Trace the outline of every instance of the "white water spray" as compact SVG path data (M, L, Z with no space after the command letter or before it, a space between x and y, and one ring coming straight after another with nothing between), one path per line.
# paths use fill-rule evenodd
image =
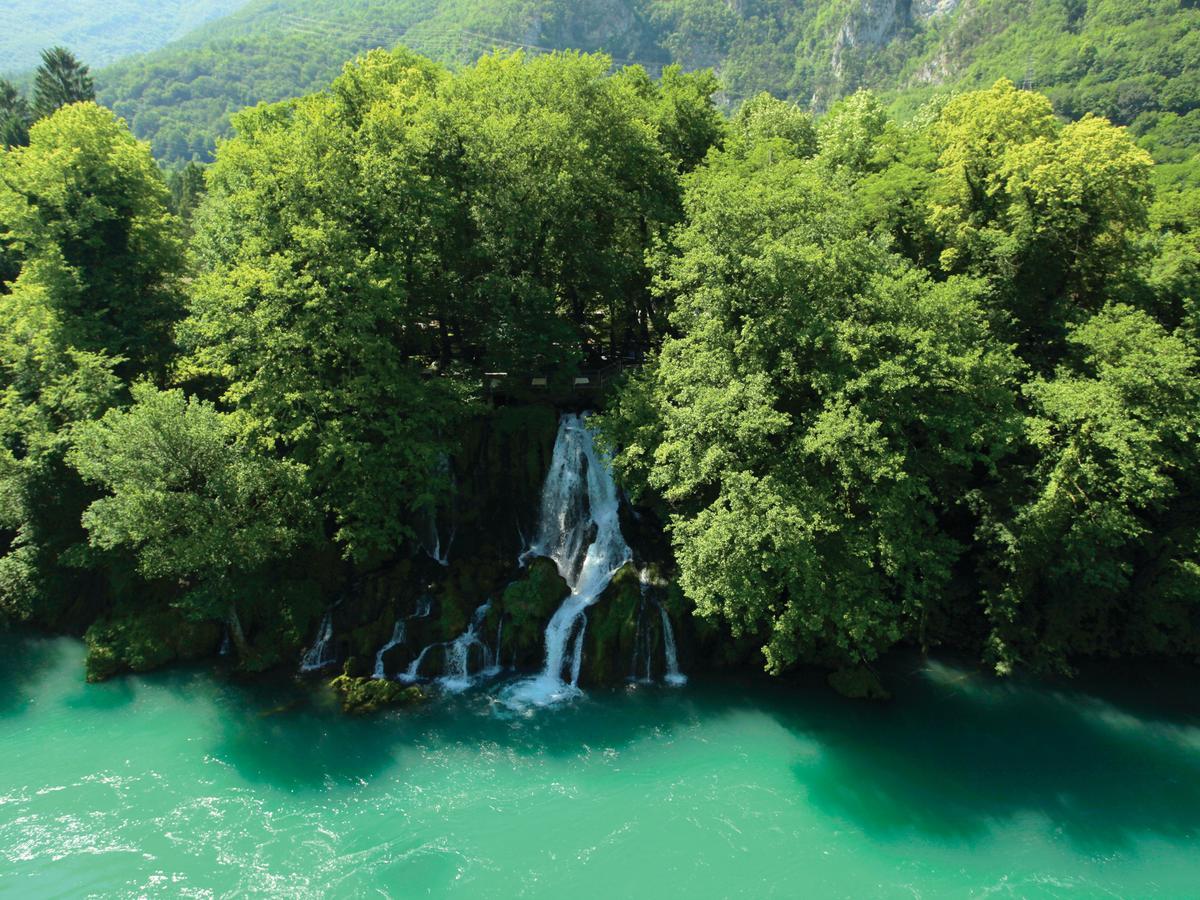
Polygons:
M659 608L662 618L666 664L666 673L664 677L665 683L672 686L682 686L687 683L687 676L680 671L677 658L676 645L672 627L668 616L665 607L659 604Z
M490 675L496 672L491 659L491 651L478 635L478 630L490 610L491 604L490 600L477 608L466 631L446 646L445 675L437 681L446 690L457 693L469 688L474 680L470 673L470 656L473 647L480 647L484 666L479 675Z
M302 659L300 668L301 672L310 672L322 669L332 664L335 660L332 644L333 629L331 609L325 613L320 625L317 638L312 647L307 651Z
M372 677L377 680L386 678L386 673L384 657L387 652L404 642L406 635L407 620L402 618L396 621L391 637L380 649L376 654L374 671Z
M449 567L449 553L456 535L456 528L454 523L453 506L450 507L451 520L446 542L443 546L437 520L437 507L429 507L428 520L429 540L424 544L427 555L441 566ZM437 473L449 481L451 488L451 497L453 497L455 481L453 472L448 455L443 454L439 458L437 465Z
M431 601L429 597L423 597L418 601L416 611L409 616L398 619L395 624L391 638L376 654L373 679L386 679L385 654L390 650L405 642L407 635L407 624L409 620L427 617L431 610Z
M427 655L434 649L444 648L445 652L443 667L444 674L435 681L449 692L457 693L465 690L482 677L491 677L498 673L498 651L494 656L492 651L479 636L479 630L491 607L490 599L476 609L466 631L453 641L431 644L423 648L421 652L397 678L404 683L414 683L422 679L421 669ZM480 648L479 655L482 659L482 667L476 674L471 674L471 652L474 647Z
M678 663L676 642L671 623L665 606L651 595L652 582L649 568L643 568L639 573L644 614L649 603L658 608L661 617L665 664L664 682L671 686L681 686L687 683L687 676L681 672ZM645 682L652 681L652 664L651 653L653 644L647 636L645 643ZM635 656L635 676L637 661Z
M540 675L513 684L504 694L505 701L514 707L544 706L579 694L578 683L586 624L585 610L596 602L618 570L633 556L621 533L619 522L619 496L606 459L597 451L583 416L565 413L561 420L550 469L543 488L539 524L534 540L522 559L543 555L552 559L572 591L553 615L545 631L545 666ZM564 670L569 658L569 671Z

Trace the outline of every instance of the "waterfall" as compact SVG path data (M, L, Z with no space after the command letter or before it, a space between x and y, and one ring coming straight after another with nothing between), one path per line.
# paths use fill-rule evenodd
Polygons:
M394 628L390 639L376 654L373 679L384 679L386 675L384 657L387 652L405 641L407 619L401 618L395 622Z
M425 546L425 551L435 562L444 567L449 567L449 552L456 534L454 523L453 507L451 504L451 525L446 542L443 548L437 521L437 511L435 506L430 506L428 523L429 539ZM453 497L455 485L455 481L448 454L444 454L439 457L436 471L447 478L451 487L451 497Z
M505 700L513 706L546 705L579 694L578 683L586 625L585 610L597 600L618 570L631 559L631 552L621 533L619 522L619 496L606 460L596 449L584 417L565 413L561 419L550 468L543 488L538 527L533 542L521 559L542 555L551 558L572 590L552 617L545 631L545 666L540 675L515 683L505 693ZM570 674L564 679L564 666L570 653Z
M376 654L373 678L378 679L386 678L386 673L384 657L386 653L406 640L407 632L407 622L413 619L424 618L430 615L432 604L431 597L423 596L418 599L415 611L409 616L398 619L395 624L391 638Z
M332 664L335 660L331 640L333 635L332 608L325 615L321 622L316 640L312 647L307 651L302 659L300 672L310 672L322 669Z
M491 608L490 599L476 609L466 631L451 642L429 644L397 678L406 683L415 683L421 679L421 667L428 653L437 648L445 648L444 674L436 679L437 683L448 691L458 693L470 687L478 676L493 676L498 670L498 651L494 657L491 650L479 636L479 629ZM471 651L472 647L480 647L483 663L482 669L473 676L470 671Z
M666 664L666 673L664 677L665 683L672 686L681 686L687 683L687 676L681 673L678 665L675 640L672 627L668 616L665 607L659 604L659 609L662 618Z
M219 656L228 656L231 651L231 636L229 627L225 626L223 633L222 641L219 650Z
M431 644L422 649L422 650L405 671L397 676L398 680L407 683L414 683L420 679L419 673L421 664L429 651L441 645L439 644Z
M444 568L449 566L449 551L455 537L455 529L450 530L446 544L443 549L436 519L436 513L431 510L429 526L432 538L431 545L426 548L427 555Z
M641 584L642 604L639 611L630 680L647 684L653 682L653 658L654 644L649 616L651 606L657 608L661 622L665 663L664 683L673 686L681 686L687 683L687 677L679 669L676 644L672 626L665 607L651 593L652 584L649 569L643 568L638 575Z
M477 608L466 631L447 645L445 669L445 674L437 681L441 686L452 692L460 692L472 685L472 678L470 674L470 649L476 646L482 648L484 668L482 674L491 674L491 652L478 636L478 629L492 606L490 600Z

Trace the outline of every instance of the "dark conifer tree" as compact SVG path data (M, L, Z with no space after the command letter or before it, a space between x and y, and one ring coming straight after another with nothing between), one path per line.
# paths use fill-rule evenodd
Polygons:
M0 147L24 146L28 141L28 131L31 115L28 103L16 86L6 79L0 79Z
M36 72L33 110L35 118L42 118L71 103L95 100L93 80L87 66L83 64L66 48L59 46L42 51L42 63Z

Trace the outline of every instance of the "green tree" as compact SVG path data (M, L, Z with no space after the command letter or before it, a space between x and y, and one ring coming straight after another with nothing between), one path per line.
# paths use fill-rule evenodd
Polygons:
M123 376L161 371L170 353L170 326L178 311L177 287L182 261L177 225L166 209L166 189L145 145L137 143L114 115L92 104L73 104L32 126L29 146L0 153L0 219L6 268L13 274L0 291L0 494L0 602L11 612L51 623L70 606L94 601L105 592L100 578L72 567L84 561L78 549L85 537L79 525L81 511L94 496L63 461L72 425L95 417L120 399Z
M64 106L75 103L96 100L93 82L87 66L78 61L72 53L64 47L56 46L42 52L42 61L35 74L33 112L36 119L45 118Z
M139 572L149 580L169 579L183 589L176 603L191 619L227 621L240 653L246 655L246 642L240 623L247 610L264 599L248 576L268 564L281 562L303 541L311 537L312 515L302 467L293 461L275 459L246 444L234 416L217 411L212 404L184 396L181 390L161 391L144 382L133 386L131 407L110 410L102 417L76 426L67 459L86 481L103 489L106 495L91 503L81 517L91 546L107 551L126 549L136 555Z
M1049 378L1037 378L1024 388L1033 406L1025 429L1038 456L1030 474L1035 490L999 535L1007 576L988 602L993 631L990 652L1001 671L1008 671L1018 659L1061 667L1071 655L1115 652L1195 653L1200 644L1196 628L1200 615L1195 599L1200 580L1196 554L1200 532L1194 511L1200 492L1200 422L1200 361L1195 350L1142 311L1118 304L1106 308L1070 332L1073 359Z
M0 147L6 148L23 145L28 142L28 131L32 116L28 103L16 86L6 79L0 79Z
M3 184L0 188L0 221L7 227L2 239L14 261L52 260L63 268L48 300L58 308L67 343L74 348L123 358L121 375L162 370L171 351L170 326L182 309L179 285L183 256L177 221L170 215L168 191L146 145L136 141L119 118L92 103L71 105L32 126L29 146L13 149L3 156Z
M618 471L636 495L658 492L665 502L682 585L701 615L722 617L739 633L761 636L768 668L777 672L801 660L843 663L868 659L905 637L922 637L926 618L940 608L964 544L947 520L960 515L977 472L995 469L1020 429L1013 401L1017 362L990 334L978 283L958 278L937 286L858 230L851 198L836 189L820 161L788 159L765 165L751 153L748 162L723 161L696 175L687 197L688 222L673 235L678 255L663 258L659 284L677 303L671 319L679 337L667 339L656 362L624 392L603 419Z
M284 105L247 110L236 118L239 136L227 143L209 171L207 197L195 220L198 275L180 334L189 352L181 375L205 379L230 409L238 412L248 441L306 465L311 494L346 554L363 561L391 555L415 538L414 524L443 488L438 462L453 446L453 426L467 410L460 382L451 377L425 379L422 373L436 358L430 327L445 274L436 255L448 217L435 163L440 152L438 123L428 115L427 100L443 72L413 55L379 52L351 65L329 92Z
M1013 321L1008 334L1019 342L1023 357L1040 371L1048 372L1062 355L1067 326L1101 307L1106 299L1129 293L1129 276L1136 268L1139 234L1145 227L1149 208L1151 159L1124 131L1092 116L1063 127L1054 117L1048 99L1002 80L988 90L964 94L949 101L932 127L931 139L938 154L937 179L931 191L930 222L945 244L940 263L947 272L965 272L990 278L1005 316Z

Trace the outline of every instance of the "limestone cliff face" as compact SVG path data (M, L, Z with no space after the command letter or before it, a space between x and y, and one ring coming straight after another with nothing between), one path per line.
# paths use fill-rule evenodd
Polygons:
M911 36L927 21L954 13L958 7L960 0L857 0L844 20L834 41L830 65L834 81L842 90L853 87L863 60L871 51ZM827 104L824 92L818 91L813 98L813 106L820 108Z
M839 70L845 52L849 49L859 47L880 47L903 35L919 23L954 12L960 0L860 0L844 21L834 45L833 65L835 72Z
M941 15L952 13L959 6L959 0L912 0L911 7L913 16L920 19L926 19Z

